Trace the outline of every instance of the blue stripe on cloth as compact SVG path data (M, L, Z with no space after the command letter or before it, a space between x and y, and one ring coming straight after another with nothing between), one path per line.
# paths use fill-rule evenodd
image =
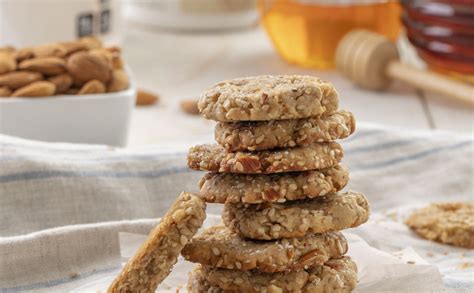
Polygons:
M351 171L360 170L375 169L382 168L404 162L408 161L412 161L431 155L442 152L446 150L452 150L464 147L473 144L474 142L472 139L467 141L463 141L455 144L444 146L434 148L406 156L389 159L390 160L381 161L369 164L362 164L351 166Z
M66 283L71 282L89 277L98 274L111 272L117 270L121 269L121 266L115 266L113 267L91 271L92 272L82 273L74 278L69 277L37 283L23 286L12 287L6 288L0 288L0 293L8 293L25 291L30 290L36 290L48 288Z
M88 177L97 177L120 178L158 178L164 176L180 173L197 172L185 166L181 167L177 167L154 171L127 172L105 171L90 171L92 172L84 171L62 171L58 170L36 171L17 173L9 174L0 176L0 183L6 183L16 181L34 180L58 177L75 177L79 178Z
M375 151L384 150L389 148L412 144L412 143L416 142L421 140L419 139L413 139L405 140L407 139L403 140L399 140L372 145L357 147L352 147L346 148L345 153L346 154L351 154L362 153L371 151Z

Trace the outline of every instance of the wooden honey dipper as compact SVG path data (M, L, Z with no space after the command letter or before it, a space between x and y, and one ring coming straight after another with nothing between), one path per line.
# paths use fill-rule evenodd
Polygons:
M396 46L383 36L366 30L354 30L344 36L338 46L336 53L336 67L341 73L362 87L377 90L381 90L387 87L393 79L402 81L416 88L440 94L451 100L463 102L468 104L474 107L474 87L469 85L427 70L421 70L409 65L403 64L399 61L399 55Z

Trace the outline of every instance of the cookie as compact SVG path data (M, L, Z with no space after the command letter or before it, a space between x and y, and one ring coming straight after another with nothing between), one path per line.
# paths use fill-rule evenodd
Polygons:
M190 293L224 293L226 292L219 287L210 285L207 281L204 275L204 273L201 265L197 265L189 274L189 276L187 286L187 292Z
M304 200L292 201L288 201L284 203L240 204L226 204L222 216L225 225L242 237L261 240L267 240L296 237L301 237L310 233L322 233L341 230L358 226L364 223L368 220L369 212L369 208L367 200L363 194L354 192L347 192L349 193L333 194Z
M244 270L251 270L255 269L264 272L273 272L293 270L300 270L306 267L324 263L331 258L339 258L347 252L347 241L341 233L336 232L308 235L298 238L285 239L271 242L255 241L248 239L244 239L233 233L227 228L222 225L218 225L205 230L200 234L194 237L182 250L182 254L186 260L209 266L220 268Z
M221 269L206 267L197 268L193 273L193 283L202 282L213 290L221 289L225 292L253 292L257 293L264 292L291 292L314 293L343 292L350 292L357 286L357 265L348 257L342 257L344 258L328 260L325 264L298 271L271 273L266 273L255 271L246 271Z
M298 172L271 174L256 174L252 175L220 173L208 173L199 181L200 195L205 201L212 203L241 203L284 202L287 200L294 200L321 196L338 191L345 187L348 182L349 177L347 168L341 165L337 165L326 169Z
M345 111L339 111L327 116L288 120L255 121L228 123L217 123L215 129L215 138L218 143L226 148L227 152L242 151L250 151L294 147L298 145L306 145L317 142L326 142L349 137L355 130L355 119L352 113Z
M420 236L427 239L443 243L466 248L474 249L474 203L466 202L457 202L455 203L434 203L427 207L420 209L414 211L410 217L406 220L406 224Z
M338 94L332 84L310 76L286 75L272 76L261 76L235 79L220 82L207 90L201 97L198 104L199 110L205 118L223 122L244 121L262 121L292 119L306 118L336 111L338 107Z
M229 153L221 146L217 144L211 145L200 145L192 147L189 151L188 156L188 165L191 169L215 172L234 173L250 174L257 173L273 173L314 170L328 168L337 165L343 157L343 151L341 145L335 142L329 142L325 143L319 143L287 149L280 149L251 152L237 152Z
M176 200L157 226L152 230L144 244L140 247L136 253L127 263L108 289L108 292L154 292L159 284L167 277L175 263L182 249L194 235L201 226L206 216L205 211L206 203L199 197L190 193L183 192Z

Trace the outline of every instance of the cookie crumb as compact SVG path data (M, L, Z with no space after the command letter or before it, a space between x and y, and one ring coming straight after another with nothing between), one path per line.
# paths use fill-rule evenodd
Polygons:
M407 261L407 264L414 264L417 262L413 261Z
M70 273L69 274L69 278L71 279L75 279L79 276L77 272L72 272Z

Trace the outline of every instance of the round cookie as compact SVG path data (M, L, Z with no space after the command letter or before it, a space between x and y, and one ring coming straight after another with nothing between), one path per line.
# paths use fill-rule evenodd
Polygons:
M269 76L261 76L235 79L220 82L207 90L201 97L198 104L199 110L205 118L223 122L244 121L262 121L305 118L313 116L318 116L324 113L332 113L338 109L338 95L332 84L310 76L289 75Z
M182 254L186 260L199 263L208 266L220 268L244 270L258 270L262 272L274 272L294 270L300 270L306 267L322 264L332 258L337 258L343 256L347 251L347 242L344 236L338 232L308 235L298 238L285 239L270 242L256 241L242 238L232 232L223 225L218 225L205 230L200 234L194 237L182 250Z
M275 173L297 171L317 170L331 167L337 165L343 157L343 151L341 145L335 142L327 142L325 143L318 143L287 149L280 149L251 152L237 152L229 153L221 146L217 144L213 145L200 145L192 147L189 151L187 159L188 165L191 169L215 172L234 173L250 174L257 173Z
M199 181L200 195L205 201L212 203L243 203L284 202L287 200L295 200L299 199L312 198L336 192L345 187L348 182L349 176L347 168L341 165L337 165L326 169L298 172L274 174L256 174L252 175L221 173L208 173Z
M206 216L205 212L206 204L201 198L194 194L183 192L176 200L168 211L163 217L159 223L150 233L147 239L123 268L121 272L111 284L107 292L154 292L158 286L169 274L172 268L176 262L182 249L195 234L202 224Z
M222 215L223 221L228 228L237 233L242 237L261 240L269 240L285 238L300 237L310 233L322 233L341 230L358 226L366 222L369 216L369 209L368 202L363 194L354 192L339 194L334 194L305 200L291 201L283 203L241 204L226 204Z
M420 209L414 211L406 221L407 225L423 238L443 243L466 248L474 249L474 203L466 202L458 202L456 203L434 203L427 207Z
M225 292L253 292L257 293L266 292L300 292L305 293L350 292L357 286L357 265L348 257L342 257L344 258L328 260L325 264L302 270L288 272L266 273L255 271L245 271L221 269L206 267L202 267L195 269L191 277L190 282L196 284L202 284L213 290L221 289Z
M228 123L221 122L216 124L215 131L215 138L218 143L226 148L228 152L239 151L250 151L293 147L299 145L306 145L318 142L326 142L349 137L355 130L355 119L351 112L343 111L339 111L327 116L288 120L255 121Z

